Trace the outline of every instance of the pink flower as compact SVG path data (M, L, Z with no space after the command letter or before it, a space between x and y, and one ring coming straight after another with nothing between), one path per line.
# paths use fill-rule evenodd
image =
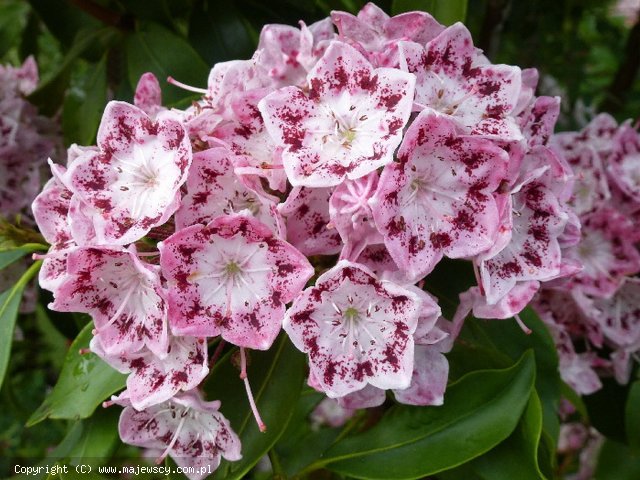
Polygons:
M614 140L614 149L609 159L607 170L613 182L616 183L620 190L630 197L638 204L640 204L640 133L629 125L622 125Z
M520 129L512 115L518 102L521 88L521 72L518 67L487 64L486 60L479 58L477 51L473 45L471 35L464 25L457 23L446 29L424 47L414 43L401 43L399 47L400 67L416 75L416 94L414 104L418 110L427 109L449 116L463 133L504 141L517 141L523 138Z
M134 100L134 104L152 118L156 117L158 113L164 110L161 104L162 95L158 80L153 73L147 72L140 77L135 91Z
M372 212L368 202L376 190L378 183L378 175L375 171L357 180L347 180L335 188L329 200L329 209L331 220L331 225L336 228L345 244L341 254L341 259L356 260L365 247L370 244L383 242L382 236L375 225Z
M191 161L191 146L184 127L168 113L159 115L156 121L152 121L142 110L123 102L111 102L107 106L98 133L99 152L78 159L69 167L71 189L83 202L94 209L92 220L100 243L109 244L128 244L141 238L155 226L165 223L178 207L180 186L184 183Z
M582 240L578 245L567 250L566 254L568 258L578 261L583 265L583 270L569 280L568 288L576 288L587 294L608 298L620 287L626 275L631 275L640 272L640 254L635 246L638 236L637 228L624 216L609 206L598 210L582 219Z
M183 198L182 203L175 215L175 221L177 229L196 224L205 224L217 217L224 214L232 214L247 210L259 220L267 225L276 233L279 229L279 223L275 210L277 198L265 193L259 181L250 178L244 179L234 173L234 163L238 158L227 149L222 146L195 153L187 181L187 193Z
M507 154L489 141L479 138L457 136L455 126L450 121L425 110L408 129L398 155L398 161L385 167L380 179L378 189L370 202L376 225L383 233L385 244L396 263L412 278L420 278L429 273L444 255L453 258L467 257L478 254L492 246L498 226L498 211L492 192L497 188L505 174Z
M243 215L228 215L215 218L207 226L196 225L180 230L159 245L162 271L169 284L169 310L172 332L183 335L212 336L220 335L229 342L244 347L264 350L270 347L280 330L286 304L300 292L314 271L306 258L291 245L275 236L268 227L253 218Z
M239 438L231 428L229 422L219 411L220 401L205 402L199 393L193 390L178 395L163 403L139 411L132 407L125 395L113 400L125 407L121 414L118 428L121 439L127 444L163 451L158 463L168 455L181 467L193 467L194 473L184 473L191 480L200 480L218 467L222 456L231 462L241 459Z
M134 353L146 346L156 356L163 358L167 355L168 339L166 294L160 284L160 268L155 265L147 264L141 261L135 248L131 246L128 250L113 250L93 248L80 248L73 251L67 257L67 277L57 290L55 302L50 305L51 309L61 311L82 312L91 314L100 337L102 347L106 355L118 355L123 352Z
M288 178L293 186L326 187L337 185L345 178L356 179L390 162L394 151L402 137L402 129L409 119L414 89L414 76L395 69L375 68L357 50L346 44L334 40L308 76L309 94L296 87L282 88L261 100L258 106L263 116L267 130L276 144L283 145L282 161Z
M111 366L122 373L128 373L126 391L131 403L136 410L143 410L151 406L159 404L170 399L180 392L191 390L200 384L210 371L207 365L207 345L205 339L192 337L179 337L173 336L169 337L168 353L162 358L155 355L149 349L145 348L137 352L125 351L114 354L107 354L104 349L101 334L97 333L93 338L89 348Z
M398 286L390 282L380 282L366 267L346 261L340 261L336 266L319 277L314 286L305 290L287 312L283 327L297 348L308 354L311 374L318 382L318 386L333 399L362 389L368 384L382 389L405 388L409 385L413 368L413 333L416 329L421 303L419 296L410 290Z
M401 40L410 40L423 44L429 41L439 34L444 28L428 13L416 11L404 13L390 18L382 9L372 3L367 3L355 16L347 12L333 11L330 16L338 29L341 38L361 45L363 49L370 53L380 51L389 45Z
M285 202L278 206L279 213L285 218L286 224L287 240L306 256L319 255L331 255L339 252L342 247L341 237L338 231L330 226L330 210L329 203L333 189L327 188L294 187L290 192Z

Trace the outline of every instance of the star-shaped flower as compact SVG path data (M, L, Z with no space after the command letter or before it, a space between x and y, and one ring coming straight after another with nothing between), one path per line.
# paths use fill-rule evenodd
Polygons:
M327 188L294 187L290 192L285 202L278 206L278 211L286 219L287 240L305 255L330 255L338 253L342 247L340 233L334 228L330 228L330 213L329 203L333 189Z
M499 223L497 206L492 195L505 175L507 154L488 140L472 137L458 136L454 124L445 118L426 111L418 116L406 133L398 155L398 161L385 167L380 179L378 189L370 201L376 225L383 234L385 244L394 260L412 278L420 278L429 273L444 255L455 259L475 255L492 246Z
M156 226L164 223L177 209L179 202L179 189L186 179L191 160L191 144L183 126L169 114L160 114L154 122L140 109L126 103L113 101L107 105L98 133L99 152L76 160L70 167L71 190L94 209L93 221L98 239L102 244L126 244L136 241Z
M272 93L260 101L259 105L267 130L276 144L284 146L282 161L290 183L295 186L326 187L337 185L345 178L356 179L390 162L394 151L402 139L402 129L408 120L412 104L415 79L413 75L394 69L381 68L375 69L363 55L345 43L333 41L308 76L309 94L296 87L286 87Z
M365 267L344 260L319 277L314 286L305 290L287 312L283 327L297 348L308 354L311 372L319 387L331 398L340 397L362 389L368 384L382 389L397 388L406 388L409 384L413 370L413 334L417 325L421 304L420 297L412 291L389 282L381 282Z
M134 353L146 347L159 357L164 358L167 354L168 343L166 294L160 283L160 268L156 265L147 264L141 261L135 248L131 246L128 250L93 248L79 248L70 253L67 259L67 278L58 288L55 301L49 307L54 310L90 313L93 319L104 350L107 355L118 355L123 352Z
M132 407L126 396L114 399L114 402L125 406L120 417L118 428L121 439L128 444L162 451L159 461L168 455L181 467L192 467L184 473L191 480L201 480L218 467L222 456L231 462L241 459L239 438L231 428L229 422L219 411L220 401L205 402L199 393L194 390L178 395L163 403L139 411Z
M521 89L521 70L517 67L505 65L491 65L479 57L469 32L463 24L456 23L442 32L424 47L414 43L404 42L399 45L399 54L405 65L398 65L416 75L416 85L415 108L421 110L427 108L447 116L453 120L463 133L505 141L517 141L523 138L513 115Z
M355 16L347 12L337 11L331 12L331 18L337 27L341 37L350 41L359 43L363 49L369 52L375 52L383 50L386 46L400 40L412 40L423 45L438 35L444 28L428 13L416 11L404 13L390 18L381 8L372 3L367 3Z
M184 335L211 336L221 335L225 340L242 347L265 350L270 347L280 330L286 304L300 292L314 271L305 256L288 243L276 237L268 227L251 217L243 215L228 215L218 217L205 226L196 225L180 230L159 245L162 271L168 282L171 326L174 333Z
M159 404L170 399L180 392L192 390L202 382L209 372L207 361L207 345L204 338L170 336L167 352L163 359L155 355L147 347L137 352L123 351L117 354L106 354L101 335L98 331L91 341L89 348L111 366L122 373L128 373L126 391L131 403L136 410L143 410L151 406Z
M187 181L187 192L182 199L182 203L175 215L175 221L177 229L196 224L204 224L221 215L236 213L247 210L259 220L269 226L276 233L279 229L279 224L275 210L277 199L265 193L258 180L247 178L243 179L234 172L234 163L238 158L225 147L217 147L195 153Z

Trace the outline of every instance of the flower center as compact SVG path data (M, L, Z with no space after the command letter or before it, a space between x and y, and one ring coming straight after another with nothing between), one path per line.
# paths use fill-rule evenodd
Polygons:
M349 306L343 313L343 318L348 322L356 322L360 319L360 315L359 310L352 306Z

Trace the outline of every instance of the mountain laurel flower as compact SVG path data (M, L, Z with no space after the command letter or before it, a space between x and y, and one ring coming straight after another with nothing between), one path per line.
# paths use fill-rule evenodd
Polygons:
M285 87L265 97L258 105L268 131L276 143L283 145L282 160L288 179L293 186L323 187L335 186L345 179L357 179L392 161L394 151L402 139L402 130L409 118L414 91L415 76L396 69L382 68L375 69L361 53L345 43L333 41L308 76L308 94L297 87Z
M161 463L168 455L181 467L194 467L185 471L185 475L191 480L200 480L219 467L222 456L229 461L236 461L242 458L240 440L231 427L228 420L219 412L220 401L205 402L197 391L192 390L180 394L160 404L148 407L141 411L134 408L126 395L114 398L111 403L116 403L125 407L121 413L118 428L121 439L126 443L162 452L156 463Z
M268 227L252 217L244 214L219 216L206 225L195 225L180 230L159 245L161 257L160 264L169 286L169 313L172 332L181 335L212 336L221 335L226 341L242 347L264 350L269 348L280 331L286 303L290 302L302 289L314 271L307 259L290 244L276 237Z
M368 384L382 389L405 388L409 385L413 369L414 332L417 326L421 304L420 297L413 292L390 282L381 282L366 267L344 260L320 276L313 287L307 289L296 299L286 315L283 327L296 347L308 355L311 372L316 379L320 388L332 399L363 389Z
M168 113L158 115L155 121L137 107L121 102L108 103L98 131L98 143L100 150L91 156L76 160L70 167L71 190L95 210L92 220L101 243L128 244L141 238L155 226L165 223L178 207L180 196L178 191L186 179L191 160L191 145L184 127Z

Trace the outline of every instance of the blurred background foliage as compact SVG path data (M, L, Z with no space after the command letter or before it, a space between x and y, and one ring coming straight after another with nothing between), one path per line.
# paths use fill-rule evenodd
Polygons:
M66 143L92 144L107 100L131 100L140 74L151 71L161 80L165 105L186 107L194 98L192 94L164 82L168 75L196 87L205 87L210 67L218 61L249 58L255 49L262 26L267 23L296 24L301 18L308 24L326 17L332 9L357 12L365 2L356 0L0 0L0 63L20 64L29 55L35 56L40 69L41 85L30 97L43 114L59 118ZM486 405L477 405L477 411L468 413L470 393L463 389L483 384L480 370L488 372L485 384L504 382L504 391L493 399L500 408L508 410L516 397L521 410L514 411L511 432L493 435L486 445L499 446L488 452L449 452L450 460L464 465L437 478L494 479L558 478L577 464L577 458L554 458L559 421L555 413L561 394L573 401L579 415L608 436L596 477L601 480L640 479L640 379L624 388L612 383L584 403L559 380L554 345L540 321L529 311L526 322L538 333L526 338L514 323L468 321L458 345L449 356L453 381L459 381L438 414L457 422L473 412L480 430L501 417ZM464 18L476 41L493 62L538 68L541 75L539 94L563 96L560 129L578 129L597 111L609 111L619 120L638 117L640 110L640 23L614 15L612 2L597 0L383 0L375 2L390 14L416 9L428 11L446 25ZM73 319L39 306L35 313L19 317L8 374L0 392L0 478L15 464L34 465L46 457L132 458L136 451L117 441L117 411L99 411L85 420L43 408L58 377L71 343L84 329L89 319L79 314ZM271 455L272 465L281 475L315 471L314 478L331 478L325 467L339 476L368 476L368 456L357 456L357 446L380 440L379 428L366 431L368 419L359 416L346 429L365 432L340 443L343 433L335 429L313 430L304 420L320 397L305 389L295 408L285 405L289 426L273 433L261 455L281 437ZM427 288L438 296L444 311L452 311L459 293L473 284L473 274L454 261L443 262L429 278ZM356 461L331 461L331 452L350 447ZM534 381L527 349L534 349L537 375ZM78 405L93 410L99 404L78 396ZM212 374L213 381L230 368L230 359ZM277 379L258 376L255 381L278 385ZM328 448L324 463L312 461ZM254 478L268 478L270 474L254 470ZM424 431L427 447L434 432ZM224 393L233 405L234 389ZM459 437L448 438L455 451ZM495 471L496 465L508 465L510 469ZM224 466L221 471L233 473L233 468ZM476 460L465 463L465 453ZM45 293L40 303L48 304Z

